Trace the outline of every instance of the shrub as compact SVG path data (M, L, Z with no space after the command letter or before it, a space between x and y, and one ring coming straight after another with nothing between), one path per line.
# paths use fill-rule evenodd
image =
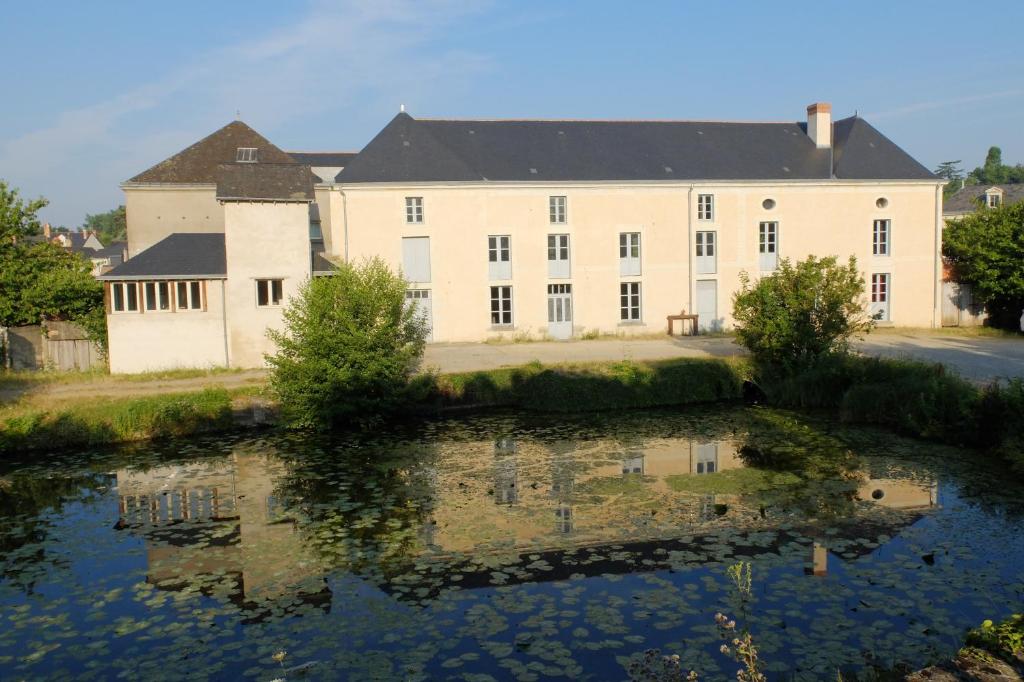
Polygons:
M844 267L834 256L819 259L812 256L794 265L784 258L777 271L753 284L746 273L740 273L741 290L734 295L733 308L738 342L749 349L759 363L789 368L806 367L825 355L847 352L850 338L856 333L869 330L872 324L863 307L864 285L853 256Z
M271 368L270 385L280 402L285 423L300 427L326 428L343 421L364 425L373 424L402 403L411 376L419 364L426 336L426 321L405 299L406 281L377 257L357 265L342 264L332 276L315 278L306 282L284 312L285 330L267 332L278 347L277 354L266 357Z

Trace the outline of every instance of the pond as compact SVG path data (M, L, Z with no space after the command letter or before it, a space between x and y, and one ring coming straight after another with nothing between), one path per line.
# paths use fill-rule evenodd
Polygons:
M630 664L655 647L708 679L734 679L738 664L718 650L723 642L713 616L720 611L751 632L771 679L836 679L836 672L922 665L954 655L968 626L1008 615L1024 601L1024 509L1020 485L973 453L759 408L730 408L564 416L495 413L408 424L385 432L321 437L268 433L176 441L54 457L0 468L0 678L429 679L628 679Z

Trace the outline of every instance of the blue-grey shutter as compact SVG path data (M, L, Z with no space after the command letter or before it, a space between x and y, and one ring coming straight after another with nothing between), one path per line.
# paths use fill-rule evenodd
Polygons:
M407 280L411 282L431 282L430 254L429 237L412 237L402 239L403 273Z

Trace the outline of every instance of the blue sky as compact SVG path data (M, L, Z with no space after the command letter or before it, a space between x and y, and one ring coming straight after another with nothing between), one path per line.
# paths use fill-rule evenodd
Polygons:
M4 2L4 39L0 45L6 78L0 116L0 176L29 196L46 196L51 202L42 217L56 224L78 226L86 213L102 212L123 202L118 184L232 120L235 113L282 148L293 150L353 150L362 147L405 104L413 116L803 120L808 102L829 101L837 118L856 111L930 168L946 159L962 159L967 170L980 164L989 145L1002 146L1005 162L1024 162L1024 52L1019 44L1024 2L991 0L983 4L938 1L834 2L782 2L456 2L444 0L381 0L366 3L285 1L133 3L93 0L89 2Z

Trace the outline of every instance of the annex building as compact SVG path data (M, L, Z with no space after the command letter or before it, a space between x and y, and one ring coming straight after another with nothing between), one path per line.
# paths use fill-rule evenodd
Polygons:
M497 337L570 339L587 333L644 334L666 331L666 316L684 311L698 313L702 330L729 329L732 297L744 272L754 279L775 269L781 258L855 255L866 279L871 313L883 324L924 327L941 325L942 181L864 120L856 116L833 121L828 103L808 106L806 120L787 122L508 120L421 120L400 112L361 152L286 153L238 120L122 184L126 196L129 260L106 274L111 372L134 372L179 367L259 367L272 347L265 330L281 325L283 306L307 278L329 274L336 263L380 255L410 281L407 297L426 316L435 342L475 342Z

